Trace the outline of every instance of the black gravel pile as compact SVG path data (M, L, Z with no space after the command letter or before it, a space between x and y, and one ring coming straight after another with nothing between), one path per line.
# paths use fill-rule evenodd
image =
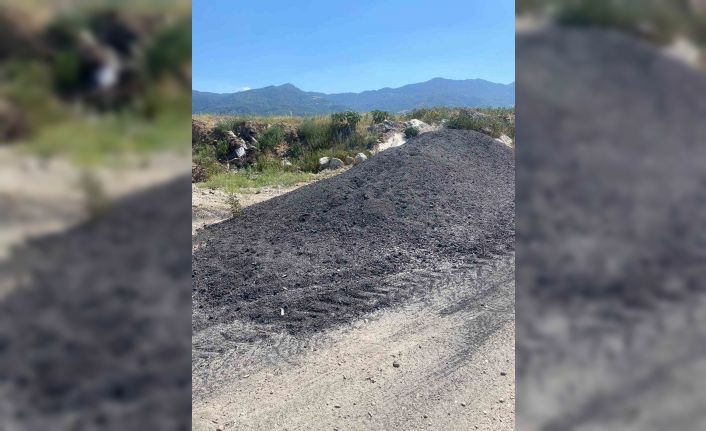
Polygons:
M556 28L517 38L518 105L517 154L517 272L516 332L518 427L541 430L608 429L704 429L704 392L683 382L702 381L705 351L706 235L703 227L706 222L706 79L699 72L663 55L657 48L627 36L605 30Z
M392 275L418 270L430 272L445 262L465 264L514 249L514 156L512 150L484 135L472 131L445 130L421 135L398 148L386 151L338 176L312 184L285 195L246 209L242 216L206 228L196 240L203 243L193 255L194 299L194 329L241 320L296 334L318 330L380 307L391 304L429 287L428 281L411 274L406 283L394 282Z
M3 269L3 277L27 272L30 279L0 299L0 429L7 430L186 430L190 429L191 375L190 356L190 223L190 180L186 177L167 185L132 196L118 203L100 219L60 234L38 240L15 253L12 262Z
M706 221L706 96L706 79L698 72L658 53L656 48L623 35L604 31L558 29L519 39L518 112L523 124L518 130L518 156L522 161L517 170L518 236L518 286L518 296L527 293L546 301L587 301L620 307L650 308L658 302L704 291L706 236L702 227Z

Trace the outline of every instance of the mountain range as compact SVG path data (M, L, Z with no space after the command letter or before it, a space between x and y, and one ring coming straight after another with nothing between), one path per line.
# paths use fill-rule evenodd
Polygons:
M312 115L351 110L365 112L377 109L396 112L425 107L443 106L450 107L509 107L515 104L515 83L501 84L479 79L455 80L440 78L435 78L425 82L406 85L398 88L385 88L357 93L338 93L330 94L304 91L291 84L286 84L230 93L215 93L192 90L192 113L236 114L241 115Z

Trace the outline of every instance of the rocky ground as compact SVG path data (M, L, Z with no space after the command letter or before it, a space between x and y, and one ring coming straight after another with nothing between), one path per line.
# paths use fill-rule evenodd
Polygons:
M511 253L514 247L514 157L511 149L477 132L446 130L424 134L334 177L245 209L241 216L203 229L194 238L193 346L194 422L203 429L310 429L322 420L336 429L362 429L374 422L393 428L454 427L471 422L481 429L513 429L512 373L514 276ZM248 385L270 389L272 398L259 408L250 392L241 391ZM399 397L407 398L404 411L393 407Z

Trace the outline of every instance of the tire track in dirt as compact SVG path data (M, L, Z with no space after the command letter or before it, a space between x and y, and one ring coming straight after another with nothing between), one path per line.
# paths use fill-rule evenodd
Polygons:
M215 379L223 383L196 396L194 403L194 422L198 429L290 429L460 429L474 423L481 429L513 429L514 401L514 344L510 338L514 321L514 261L511 256L494 258L484 266L480 276L471 279L465 271L440 278L429 294L405 305L373 313L347 327L330 331L302 351L292 350L294 357L263 363L257 359L268 357L268 349L277 350L278 346L259 344L251 362L235 364L229 358ZM400 361L400 368L392 367L392 361ZM299 339L299 347L308 341Z
M401 147L391 149L342 174L245 209L244 216L202 229L194 241L199 244L193 255L193 381L195 420L225 420L237 429L320 429L321 405L315 402L323 394L341 396L355 402L349 413L331 417L332 422L350 423L354 429L367 429L369 417L357 403L376 402L382 409L376 413L389 429L418 428L428 419L395 411L390 399L409 398L404 408L444 411L446 424L453 430L464 418L479 421L491 408L486 395L508 390L511 384L496 389L480 377L492 366L472 359L490 343L509 342L514 314L514 158L512 150L477 132L445 130L421 135ZM287 400L254 405L253 396L244 387L259 391L270 385L275 374L288 381L289 391L279 394ZM390 355L402 352L415 366L397 382L393 379ZM338 371L348 362L347 375L356 375L356 391L340 393ZM474 394L466 410L448 410L457 396ZM512 344L498 348L498 359L512 365ZM511 424L510 402L497 409L505 424ZM373 391L361 373L374 372L381 374ZM251 409L234 415L233 406Z

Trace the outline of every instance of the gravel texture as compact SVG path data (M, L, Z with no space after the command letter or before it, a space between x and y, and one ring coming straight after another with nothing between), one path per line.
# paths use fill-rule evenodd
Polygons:
M513 250L514 244L514 158L512 150L477 132L444 130L421 135L396 149L385 152L338 176L303 187L291 193L245 209L242 216L205 228L196 238L197 246L193 258L194 331L199 331L212 325L240 320L254 323L275 332L284 331L293 334L318 331L381 307L398 302L425 288L425 283L392 283L386 276L412 270L433 267L443 260L464 264Z
M38 239L12 253L11 259L0 268L3 277L17 277L22 283L0 300L0 429L15 430L53 429L58 430L123 430L127 429L190 430L191 381L190 376L189 268L190 246L189 177L124 198L98 219L59 234Z
M655 47L618 33L600 30L555 28L518 38L518 87L517 176L517 301L518 429L704 429L704 391L687 379L703 379L706 342L704 296L706 238L703 229L706 218L706 121L706 80L700 73L662 55Z
M242 216L203 228L194 239L193 423L196 430L339 429L451 429L514 430L514 378L501 375L514 370L514 152L506 146L478 132L445 130L422 134L399 147L385 151L343 173L246 208Z

